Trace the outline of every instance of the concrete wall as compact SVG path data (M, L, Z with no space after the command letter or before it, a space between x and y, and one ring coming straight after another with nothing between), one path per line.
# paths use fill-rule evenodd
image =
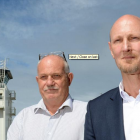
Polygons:
M3 128L4 124L4 119L3 114L3 110L0 109L0 140L4 140L4 128L3 130L4 126Z
M4 107L3 109L4 105L4 90L2 89L0 89L0 95L2 92L2 95L3 99L0 99L0 140L5 140L4 131L4 122L5 124L4 117Z
M12 121L12 113L11 115L12 111L11 112L12 108L12 102L10 94L10 92L7 87L6 84L3 88L1 85L0 90L0 94L2 94L2 99L0 99L0 140L7 140L7 131Z
M10 90L9 92L8 88L5 88L5 131L7 134L7 131L11 123L10 124L10 120L12 120L11 112L12 106L12 100L10 98Z
M7 131L11 123L12 117L11 115L12 101L10 98L10 92L6 86L4 87L6 88L0 88L0 93L2 93L3 97L3 99L0 99L0 140L6 140L7 138Z

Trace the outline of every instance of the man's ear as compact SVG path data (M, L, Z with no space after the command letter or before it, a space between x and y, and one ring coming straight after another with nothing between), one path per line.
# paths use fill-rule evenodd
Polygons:
M38 76L36 76L36 80L38 84Z
M72 82L74 76L73 73L69 73L68 75L69 85L70 86Z
M114 59L114 56L111 45L111 42L108 42L109 48L112 56Z

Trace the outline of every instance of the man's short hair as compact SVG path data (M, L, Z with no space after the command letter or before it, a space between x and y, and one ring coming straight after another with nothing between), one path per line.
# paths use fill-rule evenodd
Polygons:
M64 65L64 69L65 73L68 73L66 74L70 73L70 66L69 68L68 62L66 62L64 58L62 56L51 54L49 54L46 56L45 57L52 55L60 57L62 60L63 58ZM38 66L39 64L43 58L42 59L38 61Z

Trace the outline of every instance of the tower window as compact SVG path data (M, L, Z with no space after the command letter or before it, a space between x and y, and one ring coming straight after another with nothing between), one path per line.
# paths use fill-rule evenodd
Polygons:
M2 93L0 93L0 99L2 99Z

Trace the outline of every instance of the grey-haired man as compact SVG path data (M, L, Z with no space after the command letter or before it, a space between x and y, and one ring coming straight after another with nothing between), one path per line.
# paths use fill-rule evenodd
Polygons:
M73 78L73 74L69 72L69 68L68 64L61 56L55 55L49 55L44 57L39 61L37 69L38 75L36 78L37 81L39 86L39 90L42 97L42 100L36 105L23 109L15 118L13 122L8 131L8 140L83 140L84 138L84 124L86 109L86 103L79 101L73 100L69 94L69 87L71 83Z

